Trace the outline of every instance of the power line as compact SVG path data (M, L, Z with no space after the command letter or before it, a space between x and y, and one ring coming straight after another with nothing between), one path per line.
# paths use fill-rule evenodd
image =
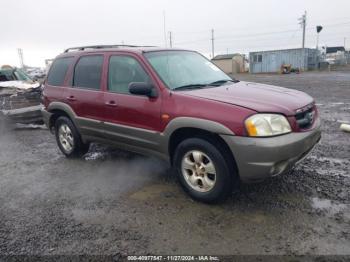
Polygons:
M295 33L297 29L295 29L291 30L275 31L270 32L256 33L244 34L238 35L222 36L218 36L214 39L216 40L229 39L249 38L251 37L256 38L262 36L272 35L279 34L277 35L288 33ZM206 38L202 38L198 39L189 41L182 41L175 43L178 45L188 44L192 43L196 43L206 41ZM341 23L326 25L322 26L326 29L326 27L330 27L342 25L350 25L350 22L343 22L345 23ZM315 30L314 29L314 27L305 27L305 31Z
M242 30L251 29L251 27L229 27L223 28L225 27L217 28L218 27L215 28L216 32L220 31L229 30L227 31L234 30ZM207 33L208 30L201 30L197 31L185 31L187 32L181 31L176 31L177 36L178 35L187 34ZM261 25L260 28L267 28L265 27L272 28L283 28L291 26L292 26L296 25L294 23L292 24L287 24L275 26L267 25ZM310 27L314 28L317 25L321 24L325 24L324 21L326 21L328 20L323 20L323 21L318 21L317 24L310 24ZM344 23L344 22L328 25L329 26L335 26L339 25L344 24L349 24L350 22L348 21L346 22ZM350 19L350 17L343 17L345 18L340 18L343 19ZM331 19L328 19L329 22L330 20ZM335 20L333 19L331 20L333 21ZM253 27L256 28L256 26Z
M294 34L297 29L292 29L288 30L274 31L269 32L257 33L242 34L230 35L224 35L215 38L220 40L223 39L230 39L247 38L254 37L254 38L267 35L281 34L292 33ZM146 35L140 36L140 34L138 38L131 38L127 40L132 41L140 41L141 38L143 42L148 39L150 44L154 44L158 45L162 37L159 35ZM321 24L323 25L324 29L326 29L329 27L350 25L350 21L343 21L343 22L332 24L325 24L321 22L317 24L313 25L313 24L306 27L306 31L313 31L315 26ZM174 46L174 42L177 45L181 45L202 42L207 41L207 37L202 37L198 39L186 41L187 40L176 42L172 41ZM175 31L177 36L183 34L190 34L203 33L203 34L208 32L208 30L200 30L202 31L184 32ZM252 27L237 27L237 29L242 29L246 28L248 29ZM167 41L165 33L164 41L168 42ZM219 30L215 29L215 30L216 33ZM271 28L276 28L275 26ZM281 26L278 27L281 28Z

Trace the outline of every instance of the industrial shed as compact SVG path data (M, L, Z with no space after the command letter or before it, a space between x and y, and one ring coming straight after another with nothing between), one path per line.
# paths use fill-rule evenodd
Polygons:
M245 59L244 55L240 54L226 54L224 55L218 55L213 58L212 61L217 66L226 73L230 74L235 73L240 73L245 72Z
M291 65L292 68L297 68L301 71L304 71L316 69L318 66L318 53L317 49L304 48L300 48L296 49L274 50L269 51L251 52L249 54L250 69L250 73L272 73L281 72L281 65Z

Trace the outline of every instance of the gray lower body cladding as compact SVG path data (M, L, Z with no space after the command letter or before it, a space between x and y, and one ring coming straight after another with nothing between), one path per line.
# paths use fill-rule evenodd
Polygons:
M235 159L240 178L244 182L253 182L260 181L266 178L278 175L290 170L293 166L310 152L320 139L321 135L319 122L315 129L305 132L292 133L275 137L263 138L242 137L234 135L221 126L206 120L200 120L183 118L173 122L163 133L128 126L102 122L101 121L77 117L73 111L69 110L64 106L66 112L70 116L77 127L81 135L84 142L99 142L108 144L112 144L123 149L147 155L152 154L169 161L168 143L172 132L178 128L181 128L191 123L208 128L210 132L219 134L227 144L231 150ZM42 111L44 121L48 127L52 113L42 109Z
M292 133L275 137L263 138L255 138L221 135L229 146L235 158L241 181L247 183L260 181L268 177L271 177L279 175L288 171L299 161L303 159L314 147L319 141L321 137L320 124L318 124L317 127L309 131L305 132Z

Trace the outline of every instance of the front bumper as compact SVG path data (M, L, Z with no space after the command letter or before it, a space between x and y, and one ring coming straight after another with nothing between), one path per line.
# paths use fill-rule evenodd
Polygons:
M302 132L292 133L275 137L263 138L241 137L236 136L222 135L222 137L229 146L235 158L241 180L244 182L253 182L262 180L268 177L276 176L286 172L292 168L295 163L303 159L313 148L319 141L321 137L320 124L319 122L314 129L306 132Z
M43 120L41 112L42 108L42 105L38 105L34 106L30 106L22 108L7 110L0 110L0 114L1 113L10 120L15 123L25 124L40 123L43 121Z

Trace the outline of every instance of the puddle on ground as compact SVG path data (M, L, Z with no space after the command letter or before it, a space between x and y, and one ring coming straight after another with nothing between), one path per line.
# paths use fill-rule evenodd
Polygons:
M78 208L71 210L67 210L66 213L67 218L71 219L72 218L75 220L81 222L79 223L84 223L100 225L111 225L122 222L130 218L125 212L121 212L117 209L108 211L104 209L100 208L92 209L85 209Z
M144 187L140 190L131 194L130 197L131 198L136 200L140 200L145 201L143 200L153 199L163 195L167 193L172 194L176 191L176 187L174 185L156 184L154 185L152 185Z
M348 159L336 158L321 157L313 156L308 156L307 159L327 164L332 166L332 168L326 168L326 169L320 166L314 167L316 168L311 168L306 166L302 163L298 166L296 167L308 172L317 172L317 174L324 175L339 176L350 177L350 173L347 168L343 168L346 167L350 165L350 161Z
M108 153L109 152L103 152L97 151L99 152L88 152L84 157L84 158L86 161L103 160L107 157Z
M46 125L30 124L24 124L16 123L15 128L16 129L43 129L43 130L47 129Z
M334 105L343 105L348 104L350 103L340 102L334 102L329 104Z
M336 158L321 157L313 156L308 156L308 159L311 159L316 160L322 162L327 162L339 164L349 164L350 162L348 159Z
M350 205L344 204L338 204L328 199L321 199L317 197L315 197L310 200L312 201L311 203L312 207L316 209L326 210L331 213L334 214L344 210L350 207Z

